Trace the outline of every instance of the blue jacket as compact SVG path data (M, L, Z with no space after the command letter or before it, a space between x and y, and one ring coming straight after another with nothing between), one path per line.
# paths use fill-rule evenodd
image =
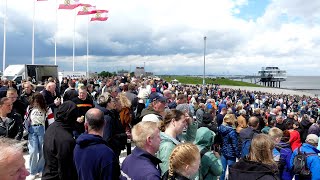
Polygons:
M280 177L283 180L292 180L293 178L293 174L291 171L290 166L290 162L292 154L292 150L290 144L288 143L281 142L277 144L275 149L279 152L280 158L278 164L278 166Z
M222 147L221 152L225 157L232 158L236 157L239 158L240 156L240 150L238 146L238 137L236 131L230 126L221 125L218 129L218 133L220 133L222 137Z
M115 179L119 179L120 171L119 163L112 150L106 145L106 141L104 141L102 137L97 135L88 134L84 134L80 135L76 141L76 146L74 150L74 160L79 180L83 180L110 179L110 180Z
M319 180L320 178L320 173L319 169L320 163L320 159L318 155L312 155L307 157L307 167L310 169L312 176L311 180ZM320 151L313 146L309 144L305 143L304 142L300 148L301 153L302 152L311 153L316 153L316 154L320 153ZM290 166L291 170L293 168L293 164L294 158L298 153L298 149L296 149L293 153L291 157L290 164Z
M121 180L132 179L156 180L160 180L161 179L161 175L159 166L158 166L161 161L161 160L142 149L138 147L135 147L135 148L130 155L126 157L122 164L121 169Z

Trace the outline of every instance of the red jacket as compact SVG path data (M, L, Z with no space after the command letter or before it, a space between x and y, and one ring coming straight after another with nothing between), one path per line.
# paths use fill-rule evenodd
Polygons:
M292 151L294 151L294 150L302 145L299 132L296 130L289 130L290 134L290 140L289 140L291 148L292 148Z

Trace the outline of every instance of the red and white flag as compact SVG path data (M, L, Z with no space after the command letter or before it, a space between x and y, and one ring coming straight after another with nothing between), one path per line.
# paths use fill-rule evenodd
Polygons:
M91 21L106 21L108 19L107 14L108 14L108 10L96 10L95 16L91 18Z
M64 9L71 10L76 8L80 5L79 0L74 0L72 4L71 5L71 0L64 0L64 4L60 4L58 9Z
M78 15L85 15L94 14L98 11L96 11L96 7L94 6L89 5L91 4L81 4L82 8L77 14Z

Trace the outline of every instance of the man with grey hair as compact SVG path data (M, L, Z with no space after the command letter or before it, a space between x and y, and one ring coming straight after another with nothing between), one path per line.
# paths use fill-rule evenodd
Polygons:
M45 87L45 89L44 89L40 92L44 97L47 105L51 108L54 113L55 111L55 109L61 104L61 100L60 99L57 95L55 91L56 87L56 84L53 82L48 82L48 83Z
M35 85L34 85L29 81L25 82L22 85L22 92L20 96L21 101L26 105L26 107L30 104L29 102L29 98L32 96L35 91Z
M310 170L311 176L311 178L300 177L297 175L299 178L300 179L309 179L316 180L320 179L320 174L319 169L320 163L320 159L318 155L320 152L317 148L319 140L319 138L317 135L313 134L309 134L306 139L306 142L302 144L302 146L298 148L292 153L290 161L290 169L295 170L294 165L295 158L298 154L299 153L305 153L306 155L306 165L305 165L308 170Z
M159 149L161 139L160 138L160 133L157 122L144 121L135 125L132 130L132 138L136 145L136 147L130 155L126 157L126 158L122 164L121 171L121 180L132 179L150 179L155 180L161 178L160 173L159 164L161 160L154 156Z
M85 115L85 122L84 126L87 133L81 134L76 141L76 146L74 150L74 160L79 178L84 180L89 179L119 179L120 173L120 169L118 160L113 151L107 146L107 142L102 138L105 124L103 112L96 108L92 108L87 111Z
M0 176L2 180L22 180L26 178L29 174L25 166L25 160L23 156L23 147L21 143L19 143L15 140L14 140L7 138L0 138L0 147L1 151L0 156Z
M283 117L281 115L277 115L279 116L276 116L276 127L282 130L282 131L286 130L286 126L284 122Z

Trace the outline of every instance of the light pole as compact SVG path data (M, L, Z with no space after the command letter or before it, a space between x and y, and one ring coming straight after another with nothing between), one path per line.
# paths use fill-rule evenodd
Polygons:
M204 59L203 72L203 85L205 85L205 63L206 49L206 38L208 37L204 36Z

